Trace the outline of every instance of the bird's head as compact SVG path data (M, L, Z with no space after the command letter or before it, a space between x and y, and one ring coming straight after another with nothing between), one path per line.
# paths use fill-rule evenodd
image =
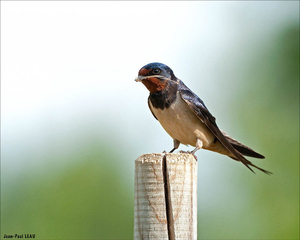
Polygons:
M174 74L171 68L161 63L153 62L155 63L150 63L146 65L139 70L138 76L135 80L135 81L143 83L151 93L163 91L168 85L169 81L176 82L177 84L177 79Z

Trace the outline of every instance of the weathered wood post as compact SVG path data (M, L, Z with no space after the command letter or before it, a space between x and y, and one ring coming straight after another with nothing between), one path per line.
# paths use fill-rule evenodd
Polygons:
M197 162L193 155L184 153L176 154L165 153L157 154L145 154L139 157L135 162L135 191L134 214L134 239L137 240L141 239L146 240L146 239L193 240L197 239Z

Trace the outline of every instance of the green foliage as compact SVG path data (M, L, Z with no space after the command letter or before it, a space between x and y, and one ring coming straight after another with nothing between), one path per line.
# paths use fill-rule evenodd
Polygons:
M119 157L103 150L98 151L94 149L83 149L77 154L69 157L73 159L76 164L62 172L58 173L53 173L54 169L49 168L44 176L34 177L35 173L29 173L19 179L18 184L14 184L8 191L2 191L2 233L8 234L23 233L35 233L37 239L132 239L133 235L133 197L123 190L123 185L116 173L116 168L113 163L118 161ZM60 159L61 162L66 159Z
M252 64L247 78L246 91L242 92L243 104L236 104L236 108L239 113L239 117L238 121L244 123L244 128L256 138L258 143L262 148L262 152L267 158L259 161L259 165L273 172L271 179L265 179L260 181L248 183L243 187L253 189L253 194L251 204L247 213L249 216L253 215L253 210L264 214L257 214L258 227L254 228L255 232L260 228L264 228L253 238L278 239L299 239L299 25L292 24L281 30L275 38L273 42L275 43L265 48L258 47L257 51L258 57Z

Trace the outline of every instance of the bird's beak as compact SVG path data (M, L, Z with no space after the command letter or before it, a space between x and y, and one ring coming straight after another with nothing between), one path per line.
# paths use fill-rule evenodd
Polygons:
M140 82L144 79L146 78L142 76L139 76L136 78L135 79L136 82Z
M157 78L161 80L170 80L169 78L159 75L153 75L151 76L139 76L136 78L135 79L136 82L142 82L144 80L151 78Z

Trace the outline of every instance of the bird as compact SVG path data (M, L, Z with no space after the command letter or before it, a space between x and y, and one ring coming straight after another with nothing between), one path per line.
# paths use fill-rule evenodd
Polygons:
M172 153L179 148L180 144L189 145L195 147L190 153L194 155L196 159L195 152L201 149L205 149L222 154L242 163L255 174L251 166L267 174L272 174L272 173L257 166L245 158L245 156L262 159L266 158L252 149L232 138L225 132L219 129L214 116L210 112L202 100L179 79L174 74L173 70L166 65L158 62L154 62L146 65L141 68L135 81L143 83L150 93L148 99L148 105L155 119L157 119L165 130L173 139L173 149L169 152Z

